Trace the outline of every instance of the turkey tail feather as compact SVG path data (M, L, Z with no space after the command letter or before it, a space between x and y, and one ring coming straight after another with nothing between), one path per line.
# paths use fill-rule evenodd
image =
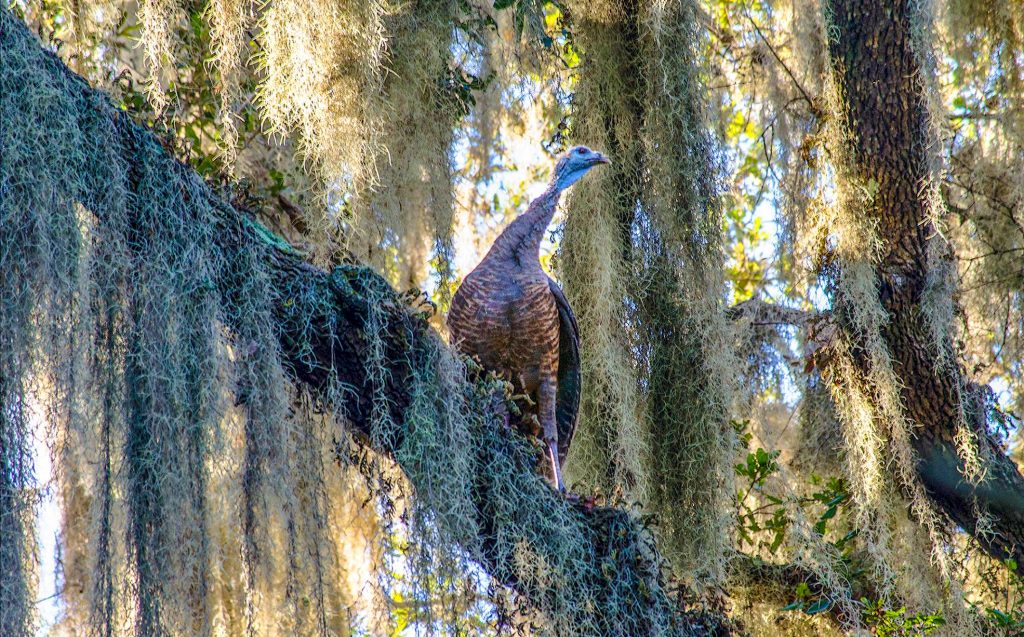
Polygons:
M549 287L555 299L559 317L559 350L556 403L556 414L558 433L558 453L560 463L564 463L575 431L579 408L581 389L581 366L579 333L575 316L561 288L549 278Z

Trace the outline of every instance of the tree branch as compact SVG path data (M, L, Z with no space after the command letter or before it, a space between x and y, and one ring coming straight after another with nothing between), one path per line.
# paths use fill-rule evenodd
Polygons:
M818 312L802 310L791 308L754 298L737 304L725 310L727 317L734 320L746 319L757 325L787 325L802 328L821 316Z
M262 261L270 278L272 311L286 374L321 398L330 401L332 384L341 383L348 389L344 405L333 405L345 414L348 425L374 442L377 451L394 455L407 435L406 411L411 405L414 371L430 367L423 354L445 347L423 317L410 309L379 275L362 266L341 266L328 273L306 262L301 254L256 221L250 213L215 193L188 167L170 156L155 135L112 105L106 95L69 70L54 54L42 50L25 25L0 8L0 34L6 73L17 75L18 69L7 67L8 56L33 71L11 81L42 80L74 102L85 127L98 127L116 142L111 157L130 166L140 165L182 187L177 190L183 202L176 210L204 211L201 218L181 218L180 223L212 224L215 247L227 263ZM472 449L446 449L449 454L476 454L477 465L513 467L507 475L480 474L472 486L472 527L480 532L463 547L495 580L516 591L532 605L575 633L634 636L650 634L679 635L728 633L724 617L686 612L663 578L663 561L642 518L624 509L591 505L559 496L536 474L534 453L517 435L492 426ZM85 186L71 185L65 195L94 213L99 224L105 224L110 204L104 197L105 184L90 178ZM231 307L246 291L227 272L214 282L224 307ZM371 339L381 338L389 369L383 381L370 377ZM565 570L541 577L515 559L523 545L546 561L548 568ZM492 423L500 423L505 409L504 395L481 383ZM374 410L385 404L397 429L386 432L375 431ZM571 566L552 547L573 547ZM7 112L32 112L33 104L21 104ZM552 513L552 520L524 513L538 510ZM564 609L556 604L578 598L579 603ZM16 99L30 92L18 90L3 99ZM232 311L224 311L228 329L232 328Z
M806 584L813 596L827 598L831 591L831 586L821 580L819 576L810 569L798 563L777 563L769 562L755 556L739 553L729 563L728 583L731 589L748 589L750 595L758 601L780 608L787 606L797 600L796 591L800 584ZM832 599L828 607L828 619L841 628L860 625L861 618L847 616L848 605L837 603ZM862 577L852 581L858 587L849 591L849 598L856 600L863 598L878 599L878 593L873 584Z

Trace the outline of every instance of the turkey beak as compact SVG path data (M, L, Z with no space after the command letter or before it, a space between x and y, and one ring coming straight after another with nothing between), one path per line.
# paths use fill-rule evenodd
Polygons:
M594 160L594 164L610 164L611 162L609 158L604 155L600 153L596 153L596 156Z

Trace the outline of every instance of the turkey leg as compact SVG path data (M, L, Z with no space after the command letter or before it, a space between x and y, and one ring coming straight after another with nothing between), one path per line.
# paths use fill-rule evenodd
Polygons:
M538 395L538 408L542 429L543 437L551 465L551 472L550 476L556 488L561 492L565 491L558 454L558 436L556 410L557 377L551 377L541 380Z

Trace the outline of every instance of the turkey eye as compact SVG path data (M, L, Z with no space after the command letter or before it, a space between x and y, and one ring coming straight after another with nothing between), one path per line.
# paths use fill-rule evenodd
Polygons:
M577 154L582 155L585 153L585 150L581 148L576 150Z

